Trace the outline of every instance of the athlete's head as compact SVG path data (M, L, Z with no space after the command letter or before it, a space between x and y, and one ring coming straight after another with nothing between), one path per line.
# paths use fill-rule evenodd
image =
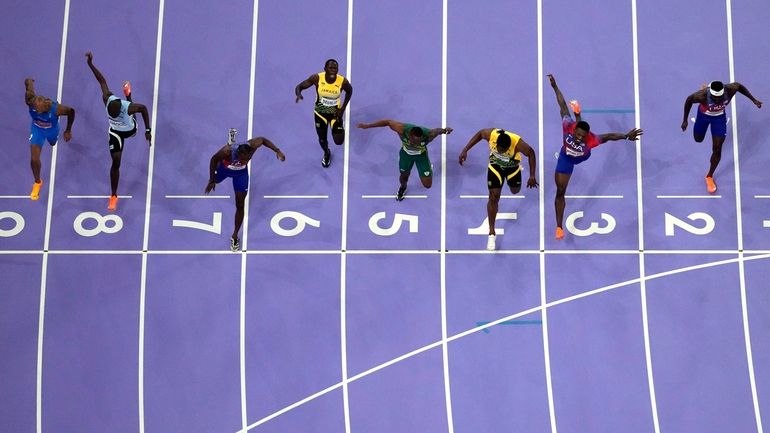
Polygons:
M338 72L338 67L339 69L338 62L334 59L329 59L325 62L324 71L327 73L331 75L336 75Z
M720 100L724 98L724 86L723 82L719 81L712 81L709 85L709 91L712 97L716 100Z
M573 135L577 143L582 143L585 138L585 136L589 133L590 129L590 125L584 121L579 121L576 126Z
M236 150L236 155L240 161L248 160L249 159L253 152L253 150L249 144L245 143L243 143L238 146Z
M500 129L502 130L498 130L499 135L497 139L496 146L498 152L507 152L511 145L511 140L509 135L505 134L504 130Z
M421 144L425 140L424 132L421 128L417 127L413 127L409 132L408 137L410 144L417 146Z
M113 117L117 117L120 113L121 105L121 100L117 99L114 99L107 104L107 109L109 116Z
M40 95L36 95L32 102L33 107L38 113L42 113L46 112L50 109L50 105L48 103L48 99Z

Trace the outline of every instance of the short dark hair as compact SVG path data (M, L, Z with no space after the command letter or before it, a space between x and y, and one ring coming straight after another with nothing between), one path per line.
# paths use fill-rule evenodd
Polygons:
M578 121L580 122L577 122L576 128L578 128L588 132L590 131L590 126L587 122L583 121Z
M250 145L246 143L242 143L237 147L236 152L236 153L240 154L244 154L251 153L252 149Z
M710 84L710 89L716 92L722 91L724 89L724 85L723 82L719 81L712 81Z
M409 135L411 135L415 137L423 137L424 135L424 131L419 127L412 127L409 131Z
M328 67L331 62L337 63L339 66L339 62L335 59L331 58L327 60L324 65L324 68Z
M497 131L499 134L496 143L498 150L505 151L510 147L511 143L510 135L506 134L504 130L500 129Z

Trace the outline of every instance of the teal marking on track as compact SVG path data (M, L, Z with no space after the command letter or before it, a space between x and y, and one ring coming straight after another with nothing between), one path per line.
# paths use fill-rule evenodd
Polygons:
M510 320L512 321L507 321L499 323L495 326L507 325L508 326L537 325L542 325L542 320ZM493 322L489 321L477 321L475 325L480 326L486 325ZM490 328L486 328L482 330L485 333L490 333Z

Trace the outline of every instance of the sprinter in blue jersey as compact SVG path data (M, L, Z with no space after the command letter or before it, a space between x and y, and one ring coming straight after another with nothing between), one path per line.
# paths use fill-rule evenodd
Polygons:
M209 181L204 191L206 195L214 190L217 184L228 178L232 178L235 196L236 209L234 230L231 239L231 249L234 253L240 249L239 232L244 218L245 200L248 191L249 181L248 164L257 148L264 146L274 151L280 161L285 161L285 155L269 139L262 137L257 137L237 144L235 140L236 129L230 129L228 143L213 155L210 160Z
M35 94L34 85L34 79L28 77L25 81L25 101L29 108L29 113L32 119L29 139L31 152L31 167L34 179L34 183L30 195L30 200L38 200L42 182L40 175L41 167L40 155L45 140L52 146L57 144L59 132L58 116L65 115L68 119L67 126L63 135L65 142L69 142L72 136L71 132L75 117L75 110L48 98Z
M101 87L103 103L105 104L109 122L109 145L112 161L110 172L111 192L107 210L115 211L118 199L117 190L119 182L121 158L125 139L136 134L137 128L134 116L137 112L141 113L145 127L145 138L150 146L152 137L148 111L145 105L133 102L131 98L130 83L124 82L123 89L126 100L120 99L110 91L103 75L93 64L93 56L91 52L86 52L86 57L88 65Z
M704 140L707 130L710 126L712 139L712 151L709 170L706 175L705 180L708 192L712 194L716 192L717 186L713 178L716 169L721 159L722 147L726 137L727 129L727 120L725 112L726 107L737 93L743 94L758 108L762 108L762 101L756 99L746 87L736 82L726 84L720 81L713 81L687 97L684 106L684 113L681 127L682 131L686 130L688 124L687 120L691 107L695 103L699 104L693 128L693 137L695 141L700 143Z

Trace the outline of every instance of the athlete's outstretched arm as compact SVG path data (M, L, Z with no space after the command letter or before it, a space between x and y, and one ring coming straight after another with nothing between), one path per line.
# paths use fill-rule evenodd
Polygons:
M428 142L432 141L434 139L439 135L444 134L450 134L453 130L452 128L448 127L446 128L436 128L429 130L428 137Z
M600 142L603 143L608 141L627 140L635 141L640 136L644 134L642 129L635 128L626 133L608 133L599 135Z
M302 90L306 89L314 85L317 85L318 81L318 75L316 74L311 75L305 80L299 83L295 88L295 95L296 97L295 102L298 102L303 99L301 94Z
M216 169L219 163L230 155L230 144L224 146L211 157L209 171L209 180L205 189L205 194L207 194L214 190L216 185L216 177L215 175Z
M489 140L492 129L489 128L480 130L473 136L462 150L459 156L459 164L462 166L467 158L467 152L482 139Z
M528 188L534 188L538 187L538 183L536 177L536 156L534 151L530 145L522 139L520 139L516 145L516 149L526 156L527 156L528 160L529 170L530 170L527 185Z
M571 117L567 104L561 92L556 83L555 79L552 74L548 74L549 81L551 85L554 90L560 110L560 114L562 118L567 117Z
M67 116L67 125L63 135L65 142L69 142L72 136L72 127L74 123L75 117L75 112L74 108L61 104L60 103L57 107L56 113L57 117L62 115Z
M728 86L733 88L737 92L741 93L753 102L758 108L762 108L762 101L756 99L745 86L737 82L735 82L728 85Z
M361 129L366 129L378 127L383 127L387 126L393 131L400 135L403 134L404 128L404 124L390 119L384 119L369 123L360 123L356 126Z
M252 152L256 150L259 147L263 145L269 149L275 152L277 158L281 161L285 161L285 156L277 146L267 138L259 136L249 140L249 144L252 148Z
M337 115L338 119L341 119L348 104L352 96L353 90L352 86L346 78L345 78L342 85L342 89L345 93L345 97L341 107L338 111Z
M34 79L30 78L26 78L24 84L25 82L25 103L29 106L31 106L36 95L34 88Z
M112 94L109 89L107 85L106 81L104 77L98 69L94 66L92 61L93 57L92 53L90 51L85 54L87 61L87 63L92 72L99 83L101 88L103 101L105 105L108 99Z
M141 113L145 127L145 138L151 146L152 135L151 134L151 128L149 118L148 111L145 105L137 103L131 102L127 110L130 115L134 114L137 112Z

